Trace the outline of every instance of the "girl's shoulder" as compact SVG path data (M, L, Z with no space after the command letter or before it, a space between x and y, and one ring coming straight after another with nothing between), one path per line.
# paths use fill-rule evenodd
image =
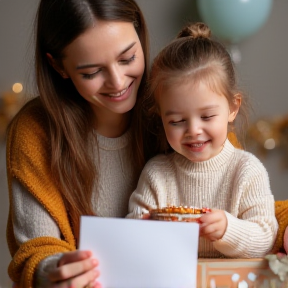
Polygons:
M173 158L174 152L167 154L159 154L150 159L146 164L143 170L144 171L148 172L158 171L158 172L165 171L171 167L173 162Z
M161 166L171 162L172 160L173 162L174 152L170 152L172 153L166 154L162 153L155 156L150 159L146 164L147 165L159 165Z
M252 153L251 152L240 149L235 148L235 156L233 160L236 165L237 165L237 169L241 171L243 173L247 173L247 172L255 174L263 173L267 174L267 171L264 165L259 158L258 158Z

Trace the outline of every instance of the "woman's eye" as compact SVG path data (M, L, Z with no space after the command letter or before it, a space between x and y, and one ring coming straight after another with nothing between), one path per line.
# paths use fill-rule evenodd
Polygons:
M102 70L100 69L95 72L90 74L82 74L82 77L85 79L92 79Z
M120 63L125 65L129 64L133 61L134 61L136 57L134 53L134 55L128 59L126 59L120 60Z

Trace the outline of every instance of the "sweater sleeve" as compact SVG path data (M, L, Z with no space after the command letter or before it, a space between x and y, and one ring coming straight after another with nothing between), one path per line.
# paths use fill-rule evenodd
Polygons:
M60 240L60 231L54 220L44 208L16 179L12 179L12 197L15 209L14 208L12 217L13 221L13 228L16 241L19 246L30 240L35 238L48 236L49 237L54 237ZM45 288L49 283L48 274L51 270L56 268L62 253L52 255L44 259L38 264L35 274L34 288ZM33 222L29 220L33 218Z
M17 179L12 179L12 194L13 204L14 208L12 213L13 225L14 233L17 244L20 245L31 239L39 237L46 236L54 237L60 239L60 231L57 225L53 219L40 203L36 200L34 196L29 193Z
M250 162L249 170L243 173L244 177L240 180L243 184L243 194L238 198L239 202L239 208L238 215L232 215L225 211L228 222L227 229L222 239L214 242L214 247L220 252L229 257L238 258L257 258L265 256L272 248L276 237L278 226L275 215L274 198L270 190L269 178L266 170L261 163L257 161L255 162ZM237 186L235 193L237 193Z
M158 195L155 181L153 181L153 177L150 177L151 172L154 169L150 169L152 162L150 161L144 168L140 176L136 190L132 194L129 201L129 212L126 218L132 218L141 219L143 215L149 213L149 210L155 208L159 205L159 195Z
M7 165L7 174L9 194L9 202L10 202L6 236L8 245L12 258L8 270L10 278L21 287L26 288L34 287L35 275L38 265L44 259L55 254L76 250L75 240L66 209L60 192L55 182L52 178L50 165L51 157L51 148L48 136L49 126L45 117L45 113L37 99L28 103L19 113L11 123L7 136L7 151L6 155ZM22 187L19 191L17 188ZM27 203L28 207L24 207Z

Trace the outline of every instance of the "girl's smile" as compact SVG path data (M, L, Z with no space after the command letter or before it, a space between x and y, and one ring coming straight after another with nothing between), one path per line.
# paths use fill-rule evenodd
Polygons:
M207 141L206 141L195 143L184 143L183 145L187 147L191 152L202 152L209 143L211 141L209 140Z

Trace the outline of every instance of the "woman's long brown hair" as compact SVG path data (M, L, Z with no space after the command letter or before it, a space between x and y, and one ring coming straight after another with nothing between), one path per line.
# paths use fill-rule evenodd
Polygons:
M64 48L88 28L93 25L95 19L107 21L123 21L133 23L141 42L146 62L146 66L138 92L137 103L132 112L132 146L134 150L131 157L139 171L144 165L145 157L149 152L144 152L143 139L143 113L141 109L141 103L147 78L148 56L148 38L146 25L141 11L136 3L132 0L42 0L39 6L36 19L36 52L35 59L37 88L49 121L51 145L51 171L62 195L69 214L76 239L78 238L79 228L79 219L81 215L95 215L92 208L91 197L93 188L97 183L97 172L94 162L93 153L96 144L93 140L93 116L92 111L86 100L78 93L70 79L63 79L48 62L46 53L50 53L60 66Z

